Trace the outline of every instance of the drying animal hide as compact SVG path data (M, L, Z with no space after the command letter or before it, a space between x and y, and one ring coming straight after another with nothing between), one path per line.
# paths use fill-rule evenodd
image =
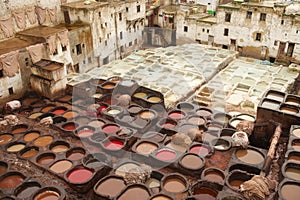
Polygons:
M245 132L239 131L240 132L235 132L232 136L232 146L240 146L244 148L245 149L249 148L248 147L249 142L247 134Z
M8 38L14 36L15 30L14 30L12 18L11 17L5 20L0 20L0 27L3 32L5 36L6 37Z
M57 35L60 41L62 46L68 46L69 42L68 31L67 30L65 31L59 32Z
M35 63L41 60L43 56L43 53L45 50L44 44L37 44L32 46L26 47L26 48L30 55L32 62Z
M30 24L34 24L38 21L37 20L34 7L31 7L26 9L26 14L29 20Z
M12 13L15 19L16 23L17 24L18 28L23 29L26 27L25 12L24 10L18 10L20 11L15 11Z
M16 73L19 73L19 64L18 59L19 53L18 51L14 51L7 54L1 55L0 58L0 62L2 65L3 71L5 76L12 77L14 77Z
M53 36L49 36L47 39L47 43L49 48L49 52L52 56L55 51L56 51L57 47L56 35L51 35Z
M38 7L35 7L35 11L37 15L38 21L40 25L44 23L45 23L46 19L46 9L44 9L40 7L36 6Z
M50 18L50 20L52 23L56 23L57 22L57 18L56 14L57 10L55 6L54 8L50 9L51 8L47 8L47 11Z

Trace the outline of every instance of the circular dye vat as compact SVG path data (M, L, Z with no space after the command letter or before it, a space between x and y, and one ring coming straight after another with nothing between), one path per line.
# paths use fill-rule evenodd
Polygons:
M98 182L95 187L94 190L98 194L103 196L107 196L110 198L112 198L118 195L126 186L124 180L120 178L112 176L108 176L110 177L106 177Z
M1 175L7 172L8 166L8 164L6 162L2 161L0 161L0 175Z
M199 145L195 145L190 148L189 151L190 153L194 153L203 157L205 157L209 154L210 154L211 149L210 151L209 147L204 146L200 144Z
M212 115L212 111L207 109L200 109L196 111L196 114L204 117L208 118Z
M56 156L55 155L55 154L50 153L47 153L39 155L36 162L41 165L47 165L54 161Z
M69 122L65 123L62 127L65 131L72 131L77 130L75 129L79 126L75 123L73 122Z
M214 182L221 183L224 181L225 177L224 173L218 169L214 168L208 168L203 171L203 178L208 181L210 182Z
M197 116L193 117L190 117L188 120L189 123L194 124L200 126L204 126L206 123L205 119L200 117L195 117Z
M176 176L169 176L171 177L167 177L163 182L163 187L167 192L176 193L180 193L185 191L187 186L187 185L186 181L182 181L185 180Z
M231 149L231 142L225 139L221 138L215 138L217 139L213 139L211 142L213 145L214 149L221 151L224 151L229 149L230 147Z
M139 115L141 118L146 119L151 119L155 118L156 114L152 111L148 110L144 111L142 111Z
M241 150L237 150L235 154L237 158L245 163L247 163L253 165L262 164L260 163L264 162L264 156L259 152L255 150L251 149L245 149L247 150L242 149Z
M279 102L283 101L284 97L284 94L274 92L270 92L266 95L266 99L267 98L279 101L281 101Z
M139 93L135 93L133 96L137 98L144 98L148 95L146 93L140 92Z
M208 130L211 131L216 132L221 130L223 127L222 125L215 123L211 123L210 125L209 123Z
M35 112L37 113L33 113L27 117L30 119L36 119L42 115L44 113L40 112Z
M66 102L72 100L72 96L70 95L66 95L58 99L59 101Z
M234 188L239 189L240 185L241 185L246 181L240 180L233 180L229 182L230 186Z
M112 124L108 124L103 126L102 125L102 129L104 133L108 134L112 134L117 132L121 129L120 128L118 125Z
M296 139L292 141L292 148L297 151L300 151L300 140L298 139Z
M243 120L252 121L250 122L255 122L255 117L251 115L247 114L240 114L236 117Z
M107 113L110 115L116 115L122 112L120 111L122 110L114 109L109 109Z
M104 145L106 149L113 150L119 150L123 148L124 146L124 142L119 140L109 140L111 141L107 141Z
M150 200L172 200L172 198L162 194L157 194L159 195L156 195L150 198Z
M202 160L199 156L191 154L188 154L184 155L180 161L180 165L185 168L188 169L193 170L197 170L201 169L204 165L204 160Z
M38 182L29 182L23 185L19 188L17 190L16 194L17 198L23 199L27 199L28 198L42 187L41 186Z
M49 106L45 106L45 107L41 109L41 112L46 113L53 109L54 107L55 109L55 105L47 105Z
M185 114L183 112L179 111L172 111L174 112L170 112L168 115L168 117L174 120L180 120L184 118L185 116Z
M58 145L54 145L51 149L52 152L57 153L61 153L67 151L69 149L69 145L67 144L56 144Z
M194 105L193 105L189 103L183 102L178 104L177 103L177 108L181 110L186 111L188 112L193 110L195 108Z
M294 135L299 138L300 138L300 128L297 128L293 130L292 133Z
M14 172L12 172L8 174L0 180L0 188L3 189L15 188L23 182L25 178L22 174Z
M162 126L163 128L168 129L174 129L176 127L176 123L172 122L165 122Z
M140 142L136 147L136 152L140 154L147 155L151 154L154 151L158 148L158 145L154 143L145 141L146 142Z
M63 173L70 169L72 166L72 162L68 160L61 160L57 162L55 162L52 166L51 164L50 170L56 173Z
M134 163L125 163L121 165L115 170L115 174L120 176L124 177L126 173L135 168L139 167L140 166Z
M54 113L56 115L61 115L68 109L56 109L51 112Z
M127 189L116 199L120 200L138 199L137 198L140 200L148 200L149 196L150 197L149 193L146 188L143 187L139 185L134 185L127 187Z
M288 153L288 161L299 162L300 162L300 152L296 151L292 151Z
M198 189L194 190L193 194L198 196L197 197L198 199L209 200L215 200L218 194L218 191L215 190L211 188L207 187L201 187Z
M77 115L78 117L78 113L73 111L69 111L65 112L62 116L67 119L71 119L76 117Z
M80 130L77 132L77 135L80 137L89 137L93 135L94 131L88 128L84 128Z
M7 151L7 152L11 153L15 153L20 151L25 148L25 144L20 143L16 143L10 146L6 149Z
M10 134L1 134L0 137L0 145L6 144L13 140L14 136Z
M67 178L70 183L74 183L76 184L80 183L84 183L90 180L93 175L93 171L89 169L85 168L77 168L72 170L68 173Z
M27 131L28 127L28 126L24 124L22 125L18 125L15 127L13 127L11 133L14 134L18 134L23 133Z
M287 200L299 200L299 195L300 185L297 183L289 182L284 184L283 184L281 188L280 187L280 192L282 199Z
M243 120L239 118L232 118L229 123L231 127L236 128L238 124Z
M94 127L94 128L98 128L104 125L105 123L102 121L96 120L94 120L90 122L89 121L88 125Z
M139 106L135 105L132 105L127 108L129 109L127 109L130 114L137 114L143 109Z
M46 136L41 136L35 139L34 141L34 145L39 147L43 147L47 146L52 143L53 139L53 137L48 135L44 135Z
M23 153L21 155L22 158L29 158L37 155L39 151L38 150L37 148L31 148L27 150Z
M67 159L72 160L78 160L82 159L85 155L85 150L81 148L73 148L75 149L70 149L66 154Z
M40 132L36 131L31 131L27 133L23 136L23 140L26 142L30 142L34 140L40 136Z
M151 178L147 180L145 184L147 187L152 188L159 188L161 184L160 185L160 180L153 178Z
M160 103L161 102L161 98L153 96L148 98L147 97L147 101L151 103Z
M299 113L299 109L297 107L287 106L282 106L280 107L280 111L281 111L285 113L291 114L295 114Z
M294 167L292 163L291 165L287 165L287 167L286 167L284 172L285 176L291 179L295 180L300 181L300 165L296 165L296 163Z
M34 200L59 200L60 198L60 194L58 192L49 190L50 191L44 191L35 195Z
M227 124L229 121L231 117L228 115L224 113L217 113L213 116L213 120L220 123L225 124L223 123Z
M162 149L158 151L157 151L155 155L156 158L163 161L170 161L175 159L177 155L175 151L167 149Z
M114 84L106 83L101 86L101 87L105 89L111 89L115 88L115 85Z

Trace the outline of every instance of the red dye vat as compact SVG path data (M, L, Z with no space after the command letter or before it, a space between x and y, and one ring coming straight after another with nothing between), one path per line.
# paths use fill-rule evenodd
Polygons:
M78 168L80 169L75 169L70 172L67 178L68 178L69 182L74 183L82 183L86 182L92 177L93 173L91 170L83 168Z
M104 126L102 129L105 133L110 134L114 133L120 130L119 126L115 125L106 125L108 126Z
M166 150L161 150L157 152L155 156L156 156L157 159L165 161L169 161L175 159L176 157L176 153L174 151L168 150L164 149Z
M183 119L185 115L181 112L176 112L178 111L169 113L169 115L168 116L173 119L178 120L182 119L182 117Z
M168 129L172 129L177 125L171 122L167 122L163 124L163 128Z
M68 131L72 131L76 129L76 128L75 124L67 124L63 126L63 129Z
M209 149L204 146L193 146L189 151L190 153L194 153L204 157L209 154Z
M95 131L87 129L82 129L84 130L81 130L78 132L77 133L78 136L81 137L88 137L94 134L92 133Z
M122 148L123 148L124 144L122 141L116 140L112 140L105 144L105 147L108 149L114 150L118 150Z
M55 113L53 114L60 115L65 112L65 110L59 109L52 112Z

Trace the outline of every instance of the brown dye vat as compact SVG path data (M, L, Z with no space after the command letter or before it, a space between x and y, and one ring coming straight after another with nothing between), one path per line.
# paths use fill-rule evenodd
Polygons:
M6 144L13 140L14 136L11 134L1 134L0 137L0 145Z
M204 179L210 182L212 182L223 183L225 178L225 174L220 170L216 168L206 168L202 173L202 179Z
M53 137L49 135L44 135L46 136L41 136L35 139L33 143L34 143L34 145L39 147L43 147L47 146L52 143L53 139Z
M299 109L296 107L289 106L283 105L280 107L280 111L284 112L285 113L291 114L295 114L299 113Z
M112 198L116 197L126 186L125 182L124 181L121 177L115 176L106 176L97 183L94 188L94 192L99 195L104 196L108 196L106 197Z
M76 118L74 117L78 116L78 113L74 111L68 111L64 113L63 116L64 118L69 119Z
M44 107L41 109L41 112L46 113L50 111L51 110L57 106L55 105L48 105Z
M195 154L186 153L188 154L184 154L184 155L179 162L180 165L185 168L191 170L200 170L203 166L204 168L205 162L206 161L197 155Z
M39 151L38 148L34 147L30 147L28 148L27 148L20 152L21 153L21 157L24 158L30 158L37 155Z
M293 96L287 96L285 103L290 105L299 106L300 104L300 98Z
M63 173L70 169L72 166L73 165L71 161L67 160L62 160L55 162L52 166L51 164L50 170L51 170L56 173Z
M28 128L28 126L24 124L19 124L21 125L17 125L13 127L11 133L13 134L17 134L26 132Z
M189 123L199 126L203 126L207 123L206 122L205 118L198 116L193 116L188 119L188 123Z
M151 200L172 200L173 198L164 194L155 194L157 195L153 195L150 199Z
M50 145L50 148L52 152L57 153L61 153L67 151L70 147L70 145L66 142L62 141L58 141Z
M138 145L136 147L135 151L140 154L147 155L151 154L154 151L158 148L158 145L154 143L146 141L145 141L138 143Z
M209 109L205 108L201 108L197 110L196 113L196 114L207 118L207 119L211 119L210 118L212 114L212 111Z
M70 149L70 150L66 152L66 155L67 159L72 160L78 160L82 159L85 155L85 153L86 153L84 149L79 147L74 147L76 148Z
M67 102L71 100L72 98L72 96L70 95L66 95L60 98L58 98L58 101Z
M39 101L36 101L30 104L32 107L37 108L41 107L46 103L42 100L37 100Z
M164 190L171 193L182 193L186 191L187 187L187 183L186 179L182 176L178 174L171 174L162 179L163 184L162 185Z
M239 191L239 188L241 184L242 184L246 181L250 180L253 176L253 174L250 174L243 171L237 170L233 170L229 175L226 182L229 187L234 190Z
M34 200L59 200L60 198L60 197L59 193L58 193L54 191L45 191L40 193L34 197Z
M195 183L194 183L190 190L192 195L197 199L213 200L216 199L217 195L218 195L219 191L221 191L223 186L217 183L215 183L201 180Z
M25 180L25 176L22 174L18 172L11 172L4 174L0 179L0 188L3 189L15 188L19 185Z
M279 188L279 193L280 199L289 200L299 200L299 198L300 184L296 182L289 181L285 181Z
M33 113L27 118L32 119L36 119L42 115L44 113L40 112L35 112L37 113Z
M296 139L292 141L292 148L297 151L300 151L300 140L298 139Z
M300 128L297 128L293 130L292 133L293 135L299 138L300 138Z
M247 150L242 149L241 150L237 150L235 154L237 158L245 163L247 163L253 165L262 164L260 163L264 162L264 156L259 152L253 149L245 149Z
M140 112L139 116L144 119L152 119L156 117L156 113L153 111L149 110L145 110L141 112Z
M284 172L283 170L283 175L288 178L293 180L300 181L300 164L298 163L288 162L284 164L282 168L283 168Z
M300 152L294 151L292 151L288 153L288 157L287 160L290 161L296 162L300 162Z
M47 165L54 161L56 157L55 154L51 153L46 153L39 155L36 160L37 163L41 165Z
M27 183L23 184L15 190L15 196L18 198L22 199L26 199L28 198L41 188L41 185L37 182L25 182Z
M0 161L0 175L1 175L7 172L8 168L8 164L6 162L2 161Z
M38 131L31 131L27 133L23 136L23 140L26 142L30 142L34 140L40 136L40 132Z
M148 200L149 196L150 198L150 193L147 188L143 185L137 184L133 184L135 185L131 185L126 188L125 191L120 194L117 199L120 200L138 199L141 200Z
M115 84L109 83L104 83L104 85L103 83L101 87L105 89L114 89L115 88Z

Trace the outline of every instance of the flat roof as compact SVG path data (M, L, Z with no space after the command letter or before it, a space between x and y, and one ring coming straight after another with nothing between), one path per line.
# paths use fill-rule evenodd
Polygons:
M63 8L80 9L84 9L91 10L98 9L96 8L102 7L109 4L108 2L90 2L90 4L84 4L85 1L77 1L79 2L75 2L67 3L60 6Z
M13 51L19 50L27 47L33 45L40 43L39 41L30 40L25 38L13 38L0 42L0 55L2 55L10 52Z
M37 27L36 27L22 31L18 33L20 35L32 37L45 38L46 38L57 33L67 30L65 27L58 27L60 26L53 27L43 26L39 26Z
M60 24L55 27L60 27L68 29L70 31L79 29L89 27L91 26L89 24L81 23L76 23L74 24Z

